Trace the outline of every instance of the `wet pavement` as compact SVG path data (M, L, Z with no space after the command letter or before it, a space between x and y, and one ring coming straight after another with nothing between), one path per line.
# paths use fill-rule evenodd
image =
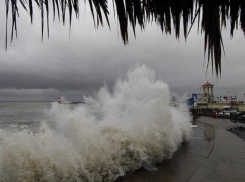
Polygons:
M245 181L245 141L225 129L237 126L244 126L244 124L230 122L228 119L219 119L207 117L201 117L195 120L195 124L199 127L193 128L193 136L188 143L182 144L177 152L173 155L172 159L167 160L155 167L159 168L155 171L148 171L141 169L116 181L125 182L158 182L162 181L167 182L219 182L238 182Z

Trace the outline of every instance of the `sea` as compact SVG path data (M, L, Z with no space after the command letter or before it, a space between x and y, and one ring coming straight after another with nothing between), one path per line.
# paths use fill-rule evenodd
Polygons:
M0 102L0 128L3 130L10 132L16 132L20 131L27 130L34 132L37 132L43 121L47 120L47 116L46 111L51 109L52 102Z
M142 168L149 171L157 170L155 165L163 161L170 159L183 142L188 142L192 134L191 121L191 117L184 103L179 103L178 106L173 107L170 102L171 94L169 87L163 80L157 78L155 72L143 65L130 69L125 77L117 80L112 92L106 85L99 90L95 96L88 96L83 98L85 103L81 104L72 104L53 102L0 102L0 181L73 181L106 181L111 182Z

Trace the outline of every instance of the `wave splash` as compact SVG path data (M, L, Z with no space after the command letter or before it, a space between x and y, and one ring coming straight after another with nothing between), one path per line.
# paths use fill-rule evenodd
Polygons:
M191 134L190 121L190 116L179 109L170 106L170 95L168 86L160 80L157 80L154 72L143 65L129 71L124 80L117 80L112 94L109 92L106 86L100 89L95 98L89 97L85 98L86 104L77 107L72 109L67 105L53 103L49 114L51 114L55 123L52 123L54 127L50 127L47 120L40 128L40 132L35 133L27 130L13 133L8 133L2 129L0 132L0 181L113 181L118 177L142 167L151 170L155 169L154 165L165 159L170 158L182 142L189 139Z

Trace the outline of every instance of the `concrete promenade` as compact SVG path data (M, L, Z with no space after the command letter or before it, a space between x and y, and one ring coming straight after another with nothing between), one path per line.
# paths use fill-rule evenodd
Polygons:
M193 135L191 139L188 143L183 144L170 160L165 161L162 163L157 165L158 171L147 171L143 169L139 170L132 174L120 179L117 181L130 182L162 182L160 181L169 182L234 182L245 182L245 141L234 134L225 130L228 128L243 125L238 123L233 123L226 119L218 119L206 117L199 117L196 121L197 128L193 128Z

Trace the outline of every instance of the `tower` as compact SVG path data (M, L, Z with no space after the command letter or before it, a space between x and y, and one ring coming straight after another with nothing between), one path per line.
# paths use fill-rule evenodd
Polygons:
M202 86L202 101L207 102L212 102L214 101L213 88L214 85L210 83L207 81L208 82L203 85Z

